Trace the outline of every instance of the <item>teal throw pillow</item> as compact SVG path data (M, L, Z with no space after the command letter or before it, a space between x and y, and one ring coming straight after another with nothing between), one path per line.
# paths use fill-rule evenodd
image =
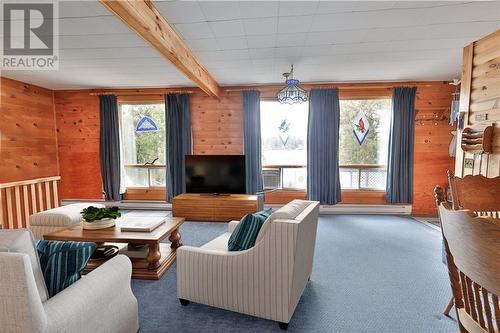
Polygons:
M51 297L69 286L81 278L82 273L89 259L96 247L96 243L86 242L54 241L38 240L36 244L38 254L44 279L49 293L49 297Z
M266 219L270 216L272 212L271 208L255 213L245 215L242 219L238 224L233 232L230 237L228 243L228 251L240 251L248 249L254 246L258 234L262 226Z

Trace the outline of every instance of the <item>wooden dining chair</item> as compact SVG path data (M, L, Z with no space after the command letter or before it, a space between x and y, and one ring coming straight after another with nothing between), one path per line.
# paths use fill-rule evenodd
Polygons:
M500 225L500 177L488 178L481 175L469 175L462 178L454 176L452 171L447 172L453 210L466 209L471 210L478 216L489 216L493 218L493 222ZM441 187L438 186L434 189L437 206L442 202L446 202L446 196L444 191ZM453 296L442 313L448 316L453 306Z
M439 185L434 188L434 192L436 204L438 209L438 216L439 214L439 207L441 203L447 203L446 197L444 189L440 186ZM454 302L453 296L451 296L448 303L447 304L443 311L443 315L449 316L449 314L452 308L453 308ZM442 259L444 264L446 264L446 255L444 247L444 241L443 239L442 255Z
M481 333L499 332L500 326L500 304L499 300L500 290L500 226L494 223L490 217L476 217L471 211L457 210L450 210L446 203L440 203L439 210L447 258L449 274L460 332Z
M489 216L495 219L500 219L500 177L488 178L481 175L469 175L462 178L455 177L451 171L448 171L448 179L451 191L452 207L454 210L465 209L471 210L479 216Z

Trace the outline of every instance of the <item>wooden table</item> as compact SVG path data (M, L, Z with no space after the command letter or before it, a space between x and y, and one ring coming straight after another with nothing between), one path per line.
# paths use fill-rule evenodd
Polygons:
M137 245L144 244L148 246L148 252L146 258L130 258L132 262L132 278L139 279L149 279L156 280L160 278L172 264L176 257L176 249L181 246L179 229L185 219L180 217L166 217L164 223L151 232L140 232L120 231L120 225L124 223L118 219L115 227L108 228L97 230L85 230L80 226L76 226L43 235L45 240L85 241L97 243L99 245L106 243L125 243ZM94 269L105 261L91 261L87 266L88 271ZM171 243L161 243L167 236Z

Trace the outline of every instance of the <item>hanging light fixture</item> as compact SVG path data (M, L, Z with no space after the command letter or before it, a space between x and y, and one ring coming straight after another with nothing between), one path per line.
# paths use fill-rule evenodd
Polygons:
M306 102L308 99L307 92L299 86L299 80L293 79L293 65L292 63L290 72L285 73L281 74L285 77L286 86L277 93L277 99L279 103L293 104Z

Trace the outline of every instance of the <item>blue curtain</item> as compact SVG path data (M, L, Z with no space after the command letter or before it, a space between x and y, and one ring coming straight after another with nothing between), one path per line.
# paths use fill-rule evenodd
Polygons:
M392 112L389 145L389 154L386 191L387 193L387 202L392 204L413 202L413 170L414 148L415 112L415 105L416 87L394 87L392 93Z
M173 197L177 195L185 192L185 156L192 153L191 113L189 94L166 94L165 99L166 143L166 178L167 202L171 202Z
M243 91L243 98L244 122L244 147L246 176L246 190L247 194L254 194L262 191L263 187L262 180L261 145L260 103L260 92L256 91Z
M308 199L318 201L322 204L332 205L341 201L341 194L338 157L339 143L340 107L339 100L338 89L321 89L317 90L311 90L309 103L308 138L307 165L307 187Z
M106 200L112 200L117 201L121 200L120 189L120 147L119 124L117 97L112 95L104 95L99 96L100 104L100 165L104 196Z

